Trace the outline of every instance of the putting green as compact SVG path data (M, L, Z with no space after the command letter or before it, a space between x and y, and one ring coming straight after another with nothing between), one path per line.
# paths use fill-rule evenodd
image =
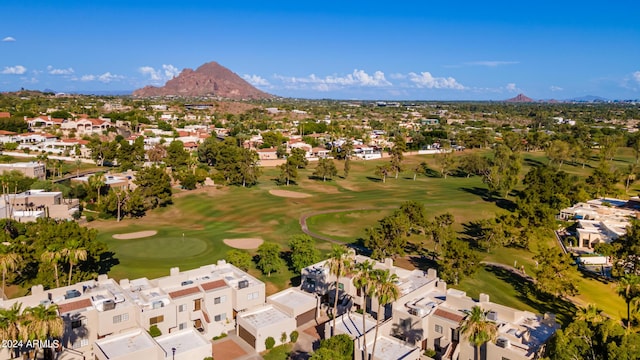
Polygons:
M184 257L189 257L199 255L206 251L208 247L207 243L199 238L185 237L158 237L153 238L134 240L130 240L118 247L118 252L132 258L146 259L172 259Z

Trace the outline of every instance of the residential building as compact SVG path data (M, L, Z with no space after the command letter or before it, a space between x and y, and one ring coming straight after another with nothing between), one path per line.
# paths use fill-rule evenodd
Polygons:
M547 314L541 316L490 302L488 294L481 294L478 300L468 297L464 291L448 289L446 283L437 277L437 270L407 270L394 266L391 258L379 263L364 256L351 254L355 263L372 261L375 269L384 269L398 277L399 298L392 303L382 307L379 315L377 311L378 305L375 297L365 302L349 275L340 279L338 295L338 317L335 334L348 334L354 341L354 359L362 359L363 333L367 334L367 349L370 354L373 344L375 323L378 318L380 325L375 354L375 359L417 359L425 349L434 349L440 359L473 359L475 350L461 332L461 327L472 307L478 306L487 312L489 320L495 323L498 333L497 341L486 343L482 350L487 359L534 359L540 356L546 343L559 327L553 315ZM324 261L302 270L301 289L317 295L322 302L321 308L333 306L336 278L327 271ZM364 328L360 315L353 312L357 308L366 312ZM331 334L332 321L326 323L325 334Z
M29 295L19 298L0 301L0 308L9 308L15 303L21 303L23 308L40 305L56 305L65 325L62 343L66 359L171 359L174 355L172 349L176 348L175 359L201 359L211 355L212 347L208 339L235 330L236 315L246 313L249 309L265 306L265 284L223 260L217 263L186 271L173 267L168 276L155 279L122 279L119 283L101 274L97 279L59 288L46 290L40 285L33 287ZM152 339L147 332L154 325L159 329L162 335ZM295 328L296 320L292 317L289 322L294 328L286 327L289 334ZM4 356L9 354L0 352L0 359Z
M64 199L62 192L49 192L42 190L28 190L18 194L5 194L0 200L0 218L10 218L22 222L36 221L36 219L48 217L54 219L71 220L75 212L79 210L79 201L76 199Z
M569 244L572 249L584 252L592 252L595 246L600 243L609 243L625 234L631 219L638 218L640 206L640 198L634 197L628 200L624 200L609 198L596 199L585 202L578 203L570 207L561 210L558 219L565 221L576 221L578 224L576 231L577 244Z
M21 173L26 177L35 178L39 180L44 180L46 177L46 168L44 164L36 162L19 162L15 163L0 164L0 174L6 172L17 171Z

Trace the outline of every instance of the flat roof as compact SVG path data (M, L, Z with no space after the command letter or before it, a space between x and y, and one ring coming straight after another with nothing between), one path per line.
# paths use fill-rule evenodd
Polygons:
M240 315L239 316L246 321L251 326L255 329L261 328L265 326L274 324L290 319L286 314L277 309L272 306L268 306L252 313Z
M346 314L339 317L336 322L336 333L340 332L351 336L355 339L360 337L363 333L362 315L358 314ZM368 332L375 327L376 323L371 317L367 316L365 318L365 325L364 329Z
M96 340L94 344L105 354L108 359L116 358L143 350L155 347L155 343L151 337L146 331L139 329L125 333L113 335L103 339Z
M171 333L155 338L155 341L164 349L167 354L174 354L172 349L176 348L176 354L179 354L183 352L187 352L199 347L204 346L210 347L210 342L205 339L192 328L189 329Z
M376 345L375 354L377 359L388 359L390 360L403 359L413 352L418 348L416 347L412 347L407 345L399 340L393 339L386 336L379 336L377 340ZM367 350L369 353L373 346L374 339L371 339L367 345Z
M304 309L302 310L312 309L316 307L317 301L316 296L290 288L270 296L269 299L291 309Z

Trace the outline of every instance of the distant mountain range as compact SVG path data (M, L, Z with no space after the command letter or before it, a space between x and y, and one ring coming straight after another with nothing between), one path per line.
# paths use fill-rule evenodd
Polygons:
M168 81L163 87L146 86L133 92L133 96L138 97L165 96L213 96L230 99L264 99L271 98L274 96L257 89L253 86L236 74L216 62L209 62L194 70L186 68L176 77Z
M505 102L512 103L531 103L536 101L531 98L530 98L523 94L518 94L517 96L509 99L505 100Z
M602 97L590 95L569 99L561 100L551 99L539 100L535 100L523 94L518 94L517 96L509 99L504 100L504 102L513 103L531 103L535 102L554 103L562 103L560 102L571 103L579 102L589 103L609 102L613 101Z

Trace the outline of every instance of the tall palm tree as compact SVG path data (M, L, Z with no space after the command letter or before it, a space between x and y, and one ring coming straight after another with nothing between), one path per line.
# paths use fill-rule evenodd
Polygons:
M362 313L363 345L363 360L365 360L367 355L366 328L366 298L369 287L373 279L372 280L373 263L367 260L365 262L359 263L355 265L355 275L353 279L354 285L356 288L360 290L362 299Z
M85 261L87 258L87 250L81 247L77 241L73 240L67 244L68 246L62 249L62 253L69 263L70 267L69 268L69 275L68 284L70 287L72 278L73 266L78 264L81 261Z
M495 323L487 319L487 312L478 306L474 306L461 325L461 333L467 337L475 349L476 355L475 359L480 360L480 349L482 345L489 341L493 341L497 335L497 327Z
M617 287L617 293L624 298L627 306L627 331L629 331L631 327L631 314L630 309L631 307L631 303L640 298L640 276L628 274L623 277L620 280Z
M4 308L0 309L0 338L5 339L19 339L20 331L18 326L21 312L21 303L14 303L11 308L5 309Z
M45 263L51 264L54 269L55 278L56 282L56 287L60 287L59 281L58 264L64 257L63 251L54 248L50 248L41 254L41 260Z
M372 281L370 294L371 296L375 295L377 302L376 324L374 341L371 353L371 359L374 359L375 351L378 335L379 328L381 307L393 302L398 299L400 295L400 291L397 285L399 280L397 274L391 274L388 270L374 270L372 274Z
M2 295L5 296L6 286L6 275L8 271L14 271L19 264L21 263L22 259L20 255L15 253L9 252L10 253L0 254L0 269L2 272Z
M88 178L88 184L90 188L96 190L97 194L98 205L101 201L101 190L105 185L104 177L102 173L100 172L93 175Z
M349 271L351 267L351 260L346 247L338 245L333 245L330 257L326 263L329 268L330 274L336 276L335 285L335 291L333 313L333 321L332 336L335 335L336 320L338 315L337 311L337 307L339 291L340 278L345 276Z
M63 335L64 329L64 324L61 318L58 316L57 305L52 305L46 306L41 304L35 307L26 308L23 315L27 320L26 322L29 335L29 339L37 340L35 349L34 359L37 359L37 354L39 349L37 345L40 342L53 338L59 338Z

